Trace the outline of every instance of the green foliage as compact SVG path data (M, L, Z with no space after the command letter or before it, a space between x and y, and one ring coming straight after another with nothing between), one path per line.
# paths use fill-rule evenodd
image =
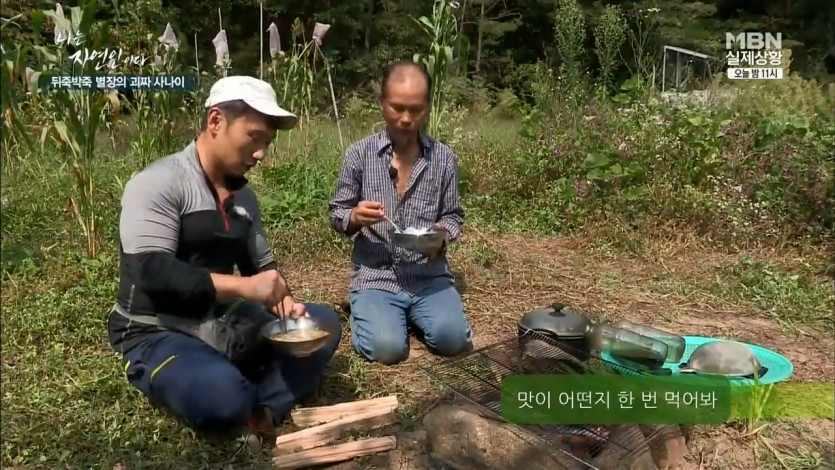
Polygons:
M654 70L658 60L657 46L659 24L662 19L659 7L634 10L629 14L631 26L627 31L627 37L631 50L632 61L627 60L623 63L629 70L631 77L638 79L638 83L643 89L646 82L653 83L655 79Z
M626 38L627 24L621 9L618 5L607 5L603 11L595 26L595 49L600 67L599 77L604 94L609 90L621 48Z
M56 117L48 131L63 153L69 156L69 163L76 180L77 194L70 198L70 203L85 237L87 254L91 257L96 256L101 244L100 221L95 198L95 184L89 170L95 155L99 127L109 106L118 107L118 99L111 93L90 92L83 90L60 90L51 94L53 109L51 114ZM82 7L75 6L69 9L70 18L59 18L54 10L43 10L43 14L65 31L68 37L82 37L84 42L78 46L98 50L103 49L107 39L107 23L95 23L98 2L92 0ZM55 51L42 46L35 47L42 57L48 77L54 74L67 74L71 71L80 74L95 74L95 61L84 61L79 65L66 48L74 46L60 43Z
M429 49L428 53L415 53L413 60L424 65L432 81L431 100L431 111L429 126L429 135L438 136L440 124L446 111L444 98L446 81L455 58L453 48L458 38L459 31L453 5L458 3L449 0L435 0L432 17L422 16L415 20L430 39Z
M559 0L555 15L555 37L561 61L560 70L560 78L564 86L564 91L569 102L576 104L582 99L584 92L582 87L586 82L586 66L585 62L586 54L584 45L586 33L585 15L576 0Z
M521 142L503 165L502 179L473 173L468 184L491 189L473 201L481 214L504 214L500 220L508 220L505 231L521 225L539 232L567 231L614 215L632 225L650 227L654 225L684 227L733 244L745 244L756 240L807 237L822 241L835 234L835 163L831 158L833 120L819 113L771 114L739 108L746 102L745 91L736 95L741 102L710 106L672 107L641 91L635 79L621 87L625 90L615 102L599 98L587 104L580 115L554 105L556 84L545 68L535 66L529 70L527 84L534 102L521 123ZM785 84L755 85L761 101L781 99ZM793 103L807 103L819 90L810 86L807 93L795 93ZM784 103L785 109L806 109L810 107ZM515 201L517 209L510 209L508 201Z
M318 81L313 66L315 47L312 41L297 42L299 38L303 36L303 24L297 17L294 21L293 39L289 53L282 51L272 59L265 71L265 78L275 87L279 102L287 109L293 110L301 119L303 125L309 124L313 106L313 95Z
M335 183L333 172L321 167L316 167L296 161L285 164L278 167L265 168L263 174L265 185L269 190L261 197L259 202L266 227L272 229L288 229L302 221L319 218L323 216L322 208L326 206L331 195L333 182Z
M628 23L619 5L605 6L592 26L600 85L613 89L618 52L631 45L634 76L622 82L614 98L603 92L592 99L585 91L589 88L585 12L575 0L561 0L554 5L552 32L560 57L559 73L545 61L513 67L501 89L478 77L455 76L465 47L457 39L467 33L464 7L451 1L436 0L431 15L416 15L409 27L398 29L397 14L417 13L420 8L388 4L379 14L387 22L379 27L412 39L422 32L429 52L415 56L429 68L434 80L430 131L452 145L467 142L464 108L501 119L521 117L520 137L514 136L496 176L465 170L467 188L484 188L474 204L486 213L511 213L516 227L522 219L538 230L567 230L616 212L636 220L673 219L702 231L721 230L732 240L758 233L783 234L801 217L801 233L818 238L832 232L833 218L823 209L832 206L832 163L825 150L832 145L832 122L821 111L833 106L818 84L793 76L780 82L720 87L734 96L725 106L673 108L652 98L649 47L671 20L664 3L660 9L640 4ZM41 152L50 140L69 157L77 183L71 206L90 240L90 255L96 252L96 186L87 169L97 146L97 129L108 129L114 148L121 125L112 117L124 103L130 112L136 136L128 144L143 162L176 149L178 124L196 114L194 106L179 104L165 93L135 93L133 101L115 100L114 96L68 92L26 95L10 87L3 87L4 125L19 130L3 136L16 153L25 148ZM267 67L267 78L274 83L284 105L301 115L307 128L313 124L317 94L326 90L304 23L297 17L292 23L290 48ZM300 197L275 174L278 194L266 203L276 220L304 220L327 197L312 186ZM35 35L32 49L18 48L3 67L3 81L21 83L26 79L21 69L33 51L44 74L66 69L68 52L47 46ZM100 21L93 2L83 8L74 7L65 28L85 29L99 45L111 40L109 26L126 21L121 16L112 22ZM354 93L342 110L354 119L374 119L373 88ZM163 59L151 69L170 73L184 70L183 55L160 51L158 44L149 50ZM480 13L489 16L503 11L516 18L510 7L488 2L478 3ZM37 11L28 22L46 31L54 14ZM45 117L56 118L40 132L22 132ZM200 103L205 86L190 97ZM149 3L146 7L160 12L160 5ZM39 147L30 136L41 135ZM505 200L520 202L521 210ZM325 180L325 171L314 178ZM708 8L698 14L709 17ZM311 173L305 166L295 170ZM374 42L371 28L367 40ZM156 45L152 35L145 40Z
M799 318L787 312L793 310L800 310L803 323L829 326L832 317L826 314L835 300L831 287L828 282L820 282L807 266L799 273L787 272L775 263L758 260L744 255L736 265L725 267L718 270L715 290L721 295L728 297L735 297L742 301L750 303L773 316L778 322L792 324Z

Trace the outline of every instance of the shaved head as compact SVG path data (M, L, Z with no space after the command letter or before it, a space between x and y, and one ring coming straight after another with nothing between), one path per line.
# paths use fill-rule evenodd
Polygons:
M385 69L381 86L380 106L384 118L394 141L402 143L408 142L416 143L418 134L425 122L430 110L430 101L431 79L427 72L417 63L405 61L389 64Z
M431 79L423 67L415 62L405 61L398 61L387 66L384 72L381 88L381 93L383 98L388 97L390 85L394 85L399 88L403 87L415 91L419 90L424 92L428 103L430 100Z

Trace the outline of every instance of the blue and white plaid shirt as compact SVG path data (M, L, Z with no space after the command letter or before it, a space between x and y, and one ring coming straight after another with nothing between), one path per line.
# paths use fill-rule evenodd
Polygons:
M347 232L351 211L362 199L382 202L388 215L399 227L432 228L436 223L447 230L449 243L459 239L464 217L459 195L457 155L445 145L421 133L421 153L415 164L402 199L398 196L394 180L389 172L392 155L392 143L386 129L353 144L344 153L336 188L330 204L330 221L333 228L351 238L354 244L352 258L354 269L350 286L351 292L367 289L379 289L396 293L402 291L414 294L440 278L453 279L445 253L430 262L426 256L394 245L391 238L391 226L384 220L354 233Z

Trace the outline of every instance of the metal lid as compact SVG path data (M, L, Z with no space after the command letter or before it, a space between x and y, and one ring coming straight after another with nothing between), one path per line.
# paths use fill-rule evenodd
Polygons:
M574 312L566 308L563 304L555 303L550 308L534 310L522 316L518 323L519 327L524 329L540 331L549 333L566 338L576 338L583 337L591 326L591 320L585 315Z

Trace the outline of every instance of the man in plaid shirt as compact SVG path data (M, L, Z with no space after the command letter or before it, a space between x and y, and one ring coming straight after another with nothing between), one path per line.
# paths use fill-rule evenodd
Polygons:
M333 228L351 238L354 244L352 259L354 266L349 295L352 345L359 354L372 361L388 364L400 362L408 357L408 327L412 327L436 353L447 356L457 355L471 348L472 334L446 258L446 246L459 238L464 217L459 195L457 156L446 146L419 131L429 115L431 82L425 71L414 62L396 62L386 68L382 82L380 104L387 129L356 142L344 152L336 189L330 204L330 220ZM400 227L433 228L444 233L444 238L435 251L425 254L394 245L385 215Z

